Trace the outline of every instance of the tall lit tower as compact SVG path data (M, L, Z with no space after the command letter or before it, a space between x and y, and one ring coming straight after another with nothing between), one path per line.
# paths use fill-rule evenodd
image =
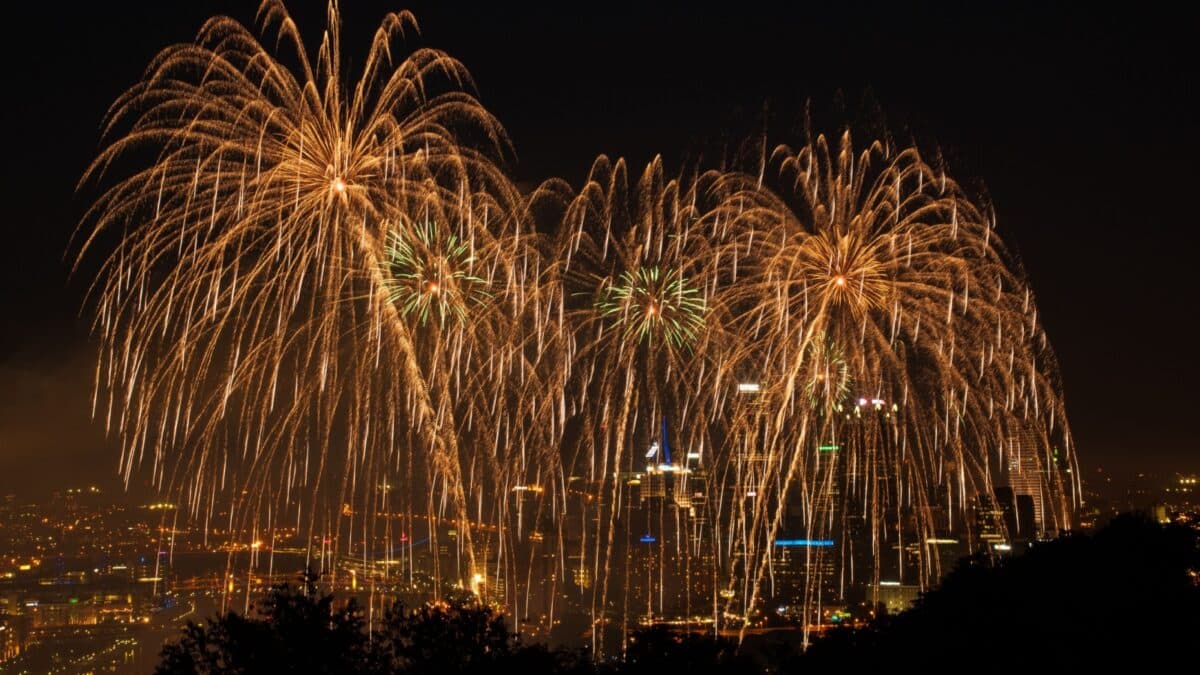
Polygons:
M1027 496L1031 498L1034 512L1034 521L1039 533L1047 531L1044 516L1046 506L1043 491L1045 483L1046 473L1036 435L1028 428L1010 437L1008 459L1008 482L1015 496Z

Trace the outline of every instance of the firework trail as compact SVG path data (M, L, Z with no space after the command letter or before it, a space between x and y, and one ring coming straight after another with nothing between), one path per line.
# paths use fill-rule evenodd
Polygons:
M539 266L520 227L518 194L492 160L508 143L501 127L461 86L471 83L463 66L442 52L421 48L396 61L397 41L417 26L410 14L389 14L376 32L358 81L343 81L337 6L330 4L327 29L312 61L290 16L279 2L263 2L258 20L288 57L279 61L243 25L223 16L205 23L194 43L170 47L153 60L142 80L114 103L105 128L111 139L84 178L123 174L103 192L85 218L91 226L81 257L111 235L120 237L92 290L102 347L97 372L97 413L124 444L121 468L127 480L144 463L161 489L184 494L193 514L210 512L219 498L255 522L262 512L294 513L297 529L319 527L348 503L365 519L400 475L408 507L457 520L466 578L476 572L470 496L484 480L512 481L508 455L466 454L461 443L523 447L526 418L513 414L499 422L496 405L525 402L526 342L540 328L537 285L526 283ZM356 535L366 537L371 525L363 521Z
M83 182L105 186L84 219L80 258L109 250L90 295L101 345L94 412L122 442L121 470L127 481L144 469L160 490L181 496L199 521L228 510L228 536L298 535L333 572L338 558L398 562L410 585L418 570L413 540L424 530L429 542L432 588L459 585L548 625L573 608L587 613L597 654L614 628L672 613L664 588L682 578L682 614L710 613L713 630L749 626L775 591L779 534L837 545L803 550L803 625L820 616L826 562L840 561L839 585L879 581L884 568L922 586L937 579L942 562L932 544L942 532L972 532L971 509L1012 471L1014 456L1039 468L1042 530L1069 530L1078 476L1055 363L1026 280L985 209L916 150L878 142L856 151L849 135L776 148L754 171L701 171L669 178L658 158L632 178L625 161L600 157L578 190L555 179L522 196L498 164L509 144L500 124L472 97L466 68L443 52L422 48L397 57L416 21L407 13L386 16L355 80L344 72L336 2L315 53L309 53L283 4L267 0L258 12L265 43L229 17L208 21L193 43L167 48L109 111L105 145Z
M635 533L632 512L638 500L638 477L646 465L645 448L661 440L659 420L708 420L712 399L691 388L720 362L724 338L720 300L712 294L717 287L720 237L713 237L702 219L720 175L710 172L691 179L665 177L661 159L654 159L633 182L624 161L602 157L595 161L587 179L577 194L559 185L535 193L533 202L559 201L551 220L558 225L557 277L566 306L563 322L568 333L571 370L565 386L570 416L578 420L578 430L564 438L563 459L586 498L579 509L591 525L572 541L586 577L594 580L585 603L593 617L593 644L601 644L610 618L627 628L631 613L653 616L662 607L646 594L632 594L629 550ZM678 541L685 567L712 544L710 534L696 532L704 523L695 512L671 515L679 531L693 530L687 547ZM699 452L710 441L707 421L681 434L681 445ZM680 571L659 569L654 574L659 578Z
M1045 475L1046 530L1068 530L1076 485L1063 486L1063 472L1077 476L1055 360L1038 319L1031 292L989 218L946 173L925 162L915 148L897 151L877 142L857 153L847 132L834 144L819 136L797 151L781 146L773 153L781 187L771 194L746 179L730 201L740 228L757 241L732 292L737 334L752 348L749 365L762 382L758 451L764 468L748 528L765 536L750 539L766 547L774 539L789 504L801 509L806 539L825 539L855 518L869 527L876 584L885 544L905 555L904 536L916 537L922 584L937 576L939 561L929 542L969 511L976 494L990 495L1018 440L1033 437ZM748 555L748 608L753 607L771 556Z

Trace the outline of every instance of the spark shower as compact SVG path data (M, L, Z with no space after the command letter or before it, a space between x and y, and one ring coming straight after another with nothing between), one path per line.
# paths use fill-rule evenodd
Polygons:
M467 587L524 621L551 625L557 615L584 614L597 645L635 622L680 616L727 630L751 626L781 582L778 548L796 542L804 626L818 618L826 588L893 577L924 587L940 574L937 538L949 530L979 536L974 510L1014 471L1035 477L1039 527L1048 534L1070 528L1078 476L1056 363L1021 268L994 227L994 214L916 149L881 140L856 145L848 133L778 146L748 165L670 174L658 159L641 169L600 156L582 186L553 179L522 193L503 170L509 141L500 123L474 98L467 68L442 51L403 48L417 22L408 12L385 16L354 79L346 73L336 2L317 50L308 50L283 4L268 0L259 9L260 34L225 16L207 21L193 43L167 47L108 112L102 150L82 181L100 189L80 228L79 257L104 256L89 297L100 342L93 414L122 442L121 471L147 475L207 532L216 513L227 513L231 549L293 533L335 580L345 561L368 573L372 590Z

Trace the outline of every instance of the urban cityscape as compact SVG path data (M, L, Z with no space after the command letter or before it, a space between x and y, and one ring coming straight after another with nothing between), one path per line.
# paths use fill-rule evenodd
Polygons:
M321 564L305 558L305 552L331 548L330 543L279 532L275 541L238 549L219 543L243 538L216 527L207 532L179 525L177 505L165 503L132 504L124 494L107 494L90 485L34 496L6 495L0 508L0 529L5 547L0 553L0 661L21 672L146 672L157 662L159 647L187 622L261 595L272 585L296 581L307 565ZM804 616L793 608L803 605L806 591L814 593L823 607L815 630L866 623L878 613L903 612L922 590L893 568L893 578L855 578L837 556L823 554L836 543L780 537L774 542L775 578L754 631L793 630ZM703 580L713 578L703 559L685 560L666 531L654 525L668 510L690 510L688 498L703 499L701 490L676 491L681 477L658 471L628 478L645 481L632 497L639 536L626 554L635 573L630 602L638 606L633 622L699 626L708 620L703 605L712 593ZM1088 532L1120 513L1142 511L1157 521L1200 529L1200 478L1197 473L1141 474L1118 482L1101 473L1086 482L1088 507L1080 513L1079 528ZM1026 492L1019 478L973 506L974 527L947 531L934 543L945 564L976 551L1008 557L1055 534L1042 529L1036 516L1036 493ZM434 551L427 545L397 548L397 558L363 565L356 549L324 574L339 580L334 591L369 603L371 593L417 601L430 596L437 556L449 567L450 547ZM577 570L556 589L546 583L536 608L559 602L567 608L553 626L545 621L546 613L525 618L524 631L543 640L563 628L582 633L588 622L581 599L589 581ZM558 563L548 556L538 572L548 581ZM428 540L429 528L418 525L410 536ZM440 527L443 541L454 541L453 525ZM246 560L260 558L247 575ZM411 537L402 532L395 543L403 544ZM693 470L685 484L696 480Z
M1190 419L1191 241L1165 224L1185 217L1180 200L1131 197L1196 175L1177 143L1196 145L1196 122L1169 97L1196 67L1168 40L1134 50L1166 21L1149 15L1123 25L1101 12L1080 23L1062 8L888 9L766 8L723 15L669 8L598 10L590 26L524 8L350 6L268 1L169 8L94 8L67 21L63 48L23 74L29 100L6 111L12 125L56 130L16 139L29 168L10 180L45 206L20 201L10 262L0 366L0 673L508 672L643 673L675 665L705 672L793 673L839 665L854 673L939 653L927 672L956 672L979 653L1018 643L1042 662L1101 670L1161 639L1166 660L1200 623L1200 471ZM801 68L789 31L811 23L837 66ZM1136 115L1099 110L1112 79L1145 95ZM1114 163L1157 167L1122 177L1097 169L1095 139L1116 137ZM1065 173L1029 154L1054 143L1073 158ZM974 13L988 21L979 43L948 31ZM696 36L728 33L729 49L688 55ZM85 78L73 92L45 85L51 71ZM610 34L630 48L598 56ZM1013 48L1011 33L1028 34L1031 52ZM884 67L905 49L913 68ZM1124 237L1138 218L1152 234ZM1065 132L1043 140L1042 119ZM1076 73L1068 85L1047 62Z

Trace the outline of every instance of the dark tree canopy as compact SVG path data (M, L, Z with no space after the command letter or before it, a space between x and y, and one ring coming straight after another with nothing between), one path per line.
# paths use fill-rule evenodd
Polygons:
M310 579L306 590L278 587L271 592L252 617L232 613L187 626L180 641L164 648L158 675L290 673L447 674L518 673L697 675L709 673L894 671L1004 673L1028 671L1108 672L1121 663L1187 663L1194 658L1194 642L1200 631L1200 538L1196 530L1178 526L1162 526L1141 516L1122 516L1092 536L1073 535L1037 545L1022 556L1000 560L965 558L937 589L926 594L908 612L881 618L865 629L832 631L801 656L788 643L738 648L730 641L654 627L630 634L623 661L594 663L587 653L522 644L498 611L466 596L410 609L396 604L369 634L359 605L315 595Z
M623 673L631 673L639 675L664 675L672 672L690 675L725 673L731 674L752 673L759 669L751 658L743 653L739 653L735 641L724 639L714 639L711 635L687 634L678 634L662 626L657 626L632 634L628 644L624 662L618 670Z
M272 590L257 609L254 617L230 612L201 624L189 622L180 641L164 648L157 675L189 675L293 673L309 674L352 673L458 674L512 672L527 673L595 673L590 661L577 651L551 650L541 645L524 646L507 627L501 614L470 596L455 597L409 610L397 602L374 631L368 632L362 610L352 599L342 604L331 595L317 596L310 577L302 590L283 585Z
M1139 515L1121 516L1092 536L1076 535L1037 545L1026 554L993 564L981 558L965 558L937 589L924 595L912 609L859 631L836 631L816 643L802 659L803 670L836 666L852 670L907 664L924 672L962 672L1003 673L1056 669L1060 672L1106 672L1117 663L1191 662L1200 628L1200 589L1196 574L1200 566L1197 531L1179 526L1162 526Z
M155 672L161 675L252 674L278 672L317 674L359 672L370 660L368 638L362 613L353 599L340 607L331 596L320 597L284 586L273 589L257 610L258 617L244 616L233 612L208 620L205 625L189 622L180 641L164 648L161 662Z

